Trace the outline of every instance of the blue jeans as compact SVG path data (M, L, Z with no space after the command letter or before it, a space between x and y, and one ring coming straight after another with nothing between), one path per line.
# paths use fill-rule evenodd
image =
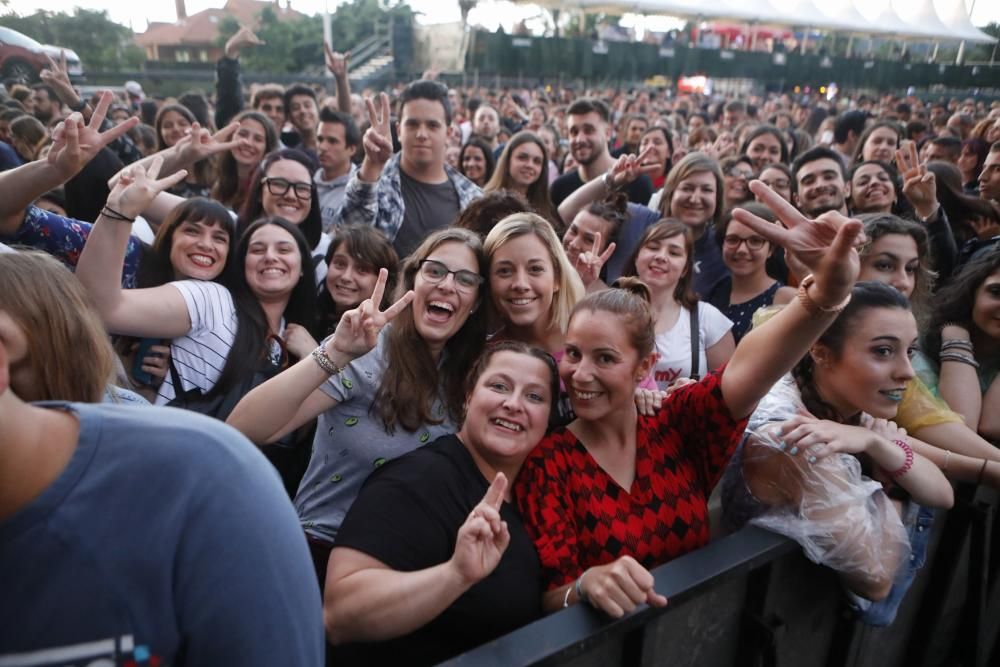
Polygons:
M894 620L901 604L917 573L925 563L934 516L933 510L919 505L911 500L904 508L903 522L910 541L910 555L898 571L889 594L884 600L874 602L848 592L848 597L857 614L858 620L869 625L882 627L890 625Z

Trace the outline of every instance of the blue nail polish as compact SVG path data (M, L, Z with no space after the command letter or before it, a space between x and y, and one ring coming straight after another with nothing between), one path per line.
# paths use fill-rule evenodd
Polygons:
M797 454L798 452L798 448L797 446L793 446L789 452L789 454L793 456Z
M781 450L785 450L786 446L786 443L783 441L779 441L778 446L779 449Z
M812 464L816 463L817 459L817 457L813 455L809 455L807 461Z

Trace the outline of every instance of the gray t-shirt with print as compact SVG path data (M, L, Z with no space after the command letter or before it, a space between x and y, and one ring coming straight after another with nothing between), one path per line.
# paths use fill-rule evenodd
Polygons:
M347 512L370 473L389 460L394 459L457 429L453 422L446 418L438 425L424 425L413 433L397 425L393 434L386 433L379 415L370 411L383 374L387 328L382 331L375 349L355 360L340 374L333 376L319 388L338 401L337 405L321 414L318 421L311 459L293 502L306 532L316 538L332 542ZM439 401L434 406L434 415L440 419L446 414L443 404Z

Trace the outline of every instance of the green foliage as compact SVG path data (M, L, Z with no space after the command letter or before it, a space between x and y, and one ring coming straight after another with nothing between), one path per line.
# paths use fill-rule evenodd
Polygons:
M260 22L254 33L267 44L263 47L246 49L240 56L246 71L265 72L321 72L324 66L322 17L318 15L294 21L279 22L271 8L267 6L260 14ZM385 11L379 5L379 0L354 0L349 3L340 5L331 17L333 50L347 51L374 34L376 23L392 14L400 13L413 14L408 5L395 6ZM235 19L227 16L219 25L220 36L217 43L221 48L240 27Z
M79 55L86 69L115 70L130 66L142 61L142 51L134 45L132 32L129 28L113 22L105 11L88 10L76 7L71 14L41 10L26 16L18 16L11 14L0 15L0 24L20 32L40 42L70 48Z

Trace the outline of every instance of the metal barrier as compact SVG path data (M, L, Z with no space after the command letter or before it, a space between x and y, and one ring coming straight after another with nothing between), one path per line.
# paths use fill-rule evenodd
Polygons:
M478 31L473 34L466 60L466 71L478 71L484 76L520 77L545 83L561 80L583 79L591 81L637 81L659 75L675 78L679 76L700 74L718 78L750 78L766 84L779 86L808 85L816 87L835 82L841 87L886 89L911 86L922 88L939 85L967 88L1000 88L1000 64L953 65L948 64L878 60L869 58L721 50L624 42L596 42L588 39L544 38L498 34Z
M1000 571L1000 531L996 531L998 497L987 489L959 488L954 509L936 517L927 561L907 595L894 624L882 629L858 623L846 606L837 575L804 559L797 544L752 526L653 570L657 590L670 598L665 609L643 608L623 619L611 620L583 604L561 611L449 661L454 666L570 665L577 667L604 665L669 666L868 667L959 665L981 667L1000 664L1000 590L996 576Z

